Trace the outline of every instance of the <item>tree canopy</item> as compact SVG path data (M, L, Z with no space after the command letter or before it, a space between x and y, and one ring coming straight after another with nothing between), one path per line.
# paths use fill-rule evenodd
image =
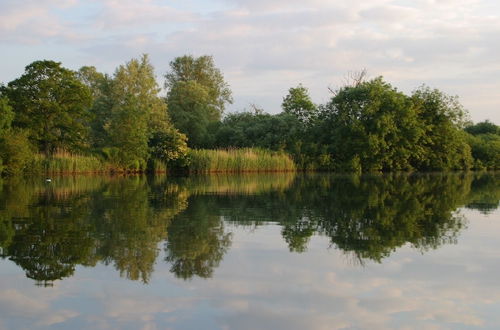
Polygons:
M153 67L150 63L147 55L143 55L140 59L133 59L117 68L113 76L109 77L99 73L93 67L82 67L79 72L80 79L91 89L94 96L94 103L91 111L96 119L93 122L94 139L95 147L101 148L109 160L123 168L133 170L145 170L149 159L152 156L166 162L183 157L187 150L185 136L178 132L171 123L167 111L167 106L159 95L160 89L156 81Z
M301 85L289 89L288 93L283 99L282 108L285 113L291 114L295 116L302 122L306 123L311 120L311 117L314 116L317 109L317 107L312 101L309 95L307 88Z
M87 141L89 116L87 110L91 102L91 94L88 88L78 80L75 72L63 67L57 62L44 60L33 62L25 68L25 73L19 78L9 83L4 91L14 109L15 115L13 126L29 129L29 137L46 155L51 154L59 148L66 150L80 150L85 147Z
M196 147L205 146L208 138L208 129L211 123L219 121L225 109L226 104L232 103L231 91L222 74L219 69L215 67L214 61L211 56L205 56L197 57L185 56L175 58L170 64L170 71L165 74L166 81L165 86L167 89L167 102L169 106L169 112L175 127L188 136L188 144L192 147Z

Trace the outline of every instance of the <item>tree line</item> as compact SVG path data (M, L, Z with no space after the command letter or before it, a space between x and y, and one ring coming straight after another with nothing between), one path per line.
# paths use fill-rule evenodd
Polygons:
M271 115L256 107L252 110L224 115L225 107L232 102L232 91L211 56L180 56L171 61L169 71L164 74L166 95L162 94L147 54L117 67L112 75L101 73L95 67L85 66L75 71L63 67L61 63L46 60L30 63L20 77L0 87L0 172L7 174L22 173L35 153L48 158L63 153L97 157L111 168L122 171L144 171L154 168L153 163L160 162L170 168L189 168L189 148L208 149L256 147L290 153L298 168L305 169L364 172L373 171L444 170L500 168L500 127L488 121L473 125L467 118L467 113L456 97L449 96L436 89L423 86L406 96L380 77L366 81L363 74L335 91L326 104L315 104L304 86L291 87L282 102L282 112Z

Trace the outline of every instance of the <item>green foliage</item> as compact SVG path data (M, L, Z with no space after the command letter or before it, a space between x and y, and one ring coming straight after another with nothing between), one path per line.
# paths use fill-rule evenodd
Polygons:
M465 127L465 131L470 134L474 135L489 134L493 134L500 135L500 127L491 122L487 120L483 121L474 125L469 125Z
M487 134L469 135L468 134L467 141L470 146L473 157L475 161L474 166L477 169L493 169L495 170L500 169L500 134L496 134L486 133Z
M315 143L326 147L316 153L316 157L308 157L309 161L319 164L321 168L352 172L419 170L449 170L470 168L473 163L468 143L462 129L466 122L466 112L455 97L450 97L439 91L423 87L414 92L411 97L400 92L381 78L377 78L370 81L362 81L354 85L340 88L326 105L320 107L319 115L306 132L309 149L315 150Z
M166 101L159 96L160 90L147 54L118 67L112 76L98 72L95 67L84 66L76 73L52 61L37 61L27 66L24 75L5 86L0 86L0 150L0 173L20 173L25 168L48 170L59 172L80 172L108 170L124 172L164 171L168 168L181 168L189 165L188 148L256 148L289 153L298 168L308 170L328 170L353 172L424 171L470 169L498 169L500 127L488 121L471 125L458 98L424 86L407 96L380 78L364 81L365 71L350 77L353 83L334 91L330 102L317 106L313 103L306 88L301 85L290 88L282 103L283 113L270 115L257 108L252 112L232 113L221 119L226 105L232 102L231 91L211 56L183 56L174 58L165 77ZM232 171L240 165L199 165L200 169ZM195 156L195 160L218 158L231 163L234 156ZM47 156L29 156L31 147ZM262 165L251 165L249 170L262 169ZM15 151L17 142L21 147ZM72 156L59 157L65 153Z
M414 106L409 98L381 79L381 77L367 82L341 88L326 106L322 107L320 117L313 129L315 136L319 142L329 146L329 151L334 162L334 169L345 171L371 171L408 170L413 168L412 159L421 155L422 151L419 147L419 140L423 133L418 121Z
M316 113L317 109L316 105L312 101L308 93L308 89L300 85L289 89L288 94L284 98L282 104L282 108L285 113L291 114L297 117L301 122L305 123L309 122Z
M226 116L222 122L217 128L215 135L215 145L219 147L232 147L239 148L256 147L274 150L287 150L300 138L301 128L301 124L297 118L293 115L284 113L276 115L256 112L242 112L240 113L233 113Z
M91 102L91 95L89 89L78 80L75 72L62 67L60 63L49 61L36 61L25 67L25 73L19 78L9 83L3 92L9 99L15 113L14 126L29 130L29 137L39 148L43 152L47 155L54 152L58 149L73 151L85 149L87 140L89 115L87 110Z
M420 143L423 149L423 157L417 160L417 168L425 170L440 170L469 169L473 161L471 154L470 148L466 141L466 136L462 130L467 122L467 114L462 105L458 102L458 98L447 95L436 89L431 89L427 87L421 87L412 94L412 100L417 108L419 121L423 125L424 135Z
M208 130L211 123L219 121L219 113L212 107L208 106L209 98L208 90L196 81L182 81L175 84L169 91L167 100L170 114L174 125L183 133L187 136L189 147L199 147L206 146L209 142L210 138Z
M0 139L3 135L4 133L10 129L12 121L14 118L14 113L11 106L10 106L7 98L5 97L0 96Z
M93 67L87 67L83 66L77 73L78 79L90 89L93 98L92 105L89 109L89 112L91 116L90 127L91 129L89 142L93 150L99 150L108 146L109 142L109 137L106 129L109 128L111 120L111 108L113 107L112 88L113 78L107 75L100 73Z
M170 70L165 76L166 80L165 85L167 89L167 101L169 108L169 112L175 127L188 136L188 143L190 147L207 147L208 129L211 123L219 121L227 103L232 103L231 92L220 71L215 65L212 56L203 56L196 58L192 56L182 56L174 59L170 64Z
M214 112L217 112L220 117L224 111L226 103L232 103L232 99L231 92L222 74L219 69L215 67L213 57L209 56L201 56L197 58L187 55L176 58L170 62L171 71L165 75L166 81L165 85L168 90L172 89L178 83L191 81L196 82L204 88L208 95L208 106L214 108Z
M196 150L198 149L190 150L188 154L189 160L188 168L190 172L202 173L219 172L246 172L269 171L292 171L296 169L292 159L287 154L280 152L273 152L261 149L251 148L244 148L242 149Z
M29 161L32 160L33 156L32 146L28 138L29 131L18 128L13 128L3 133L3 136L0 136L0 155L2 155L3 173L7 175L16 175L20 174L28 168ZM2 174L1 169L0 170L0 174Z
M12 121L14 117L14 113L8 103L8 98L0 96L0 179L5 169L4 162L4 158L6 158L5 151L2 149L6 148L5 143L6 143L4 137L10 130Z
M92 86L97 86L94 94L98 95L93 107L93 112L97 118L93 121L94 132L94 145L102 151L108 162L112 163L115 170L123 171L145 171L150 157L152 156L163 162L177 161L184 158L187 150L185 136L178 132L172 125L168 116L166 105L158 95L160 90L156 82L153 68L146 54L139 60L134 59L117 69L112 79L95 73L93 69L81 68L81 76Z
M153 133L149 141L150 151L151 155L154 159L162 162L165 164L169 164L181 167L186 165L188 149L185 135L179 132L173 127L167 130L159 131Z
M117 150L110 161L115 163L120 167L127 170L145 170L148 156L148 117L150 112L155 111L162 111L153 108L158 107L163 107L163 111L167 111L157 97L158 89L154 76L153 68L149 63L147 56L143 56L140 61L133 59L124 65L119 66L114 75L111 90L112 107L110 110L110 120L109 125L106 129L109 139L109 145Z
M465 128L465 132L467 132L467 141L470 146L472 155L474 159L474 169L500 169L500 127L486 120L486 121L478 123L474 125L470 125Z

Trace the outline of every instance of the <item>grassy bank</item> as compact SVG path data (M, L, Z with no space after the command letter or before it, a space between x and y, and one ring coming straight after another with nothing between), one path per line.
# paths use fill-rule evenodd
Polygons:
M287 154L280 152L274 152L266 150L253 148L244 148L242 149L219 149L215 150L201 149L196 149L190 150L188 154L189 160L188 172L197 173L228 172L234 173L239 172L293 171L296 169L294 162Z

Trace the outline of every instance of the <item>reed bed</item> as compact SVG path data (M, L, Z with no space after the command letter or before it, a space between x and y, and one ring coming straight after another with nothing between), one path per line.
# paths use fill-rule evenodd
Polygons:
M148 164L148 172L157 173L167 173L168 171L168 169L167 164L166 164L162 161L154 159L151 159Z
M88 156L61 152L48 157L42 154L35 154L28 167L28 172L38 173L55 174L88 173L105 172L109 171L109 165L105 164L102 160L94 156Z
M196 149L190 150L188 154L189 158L189 172L198 173L205 173L228 172L232 173L249 172L294 171L296 167L290 156L285 153L253 148L243 148L241 149L218 149L214 150L202 149Z

